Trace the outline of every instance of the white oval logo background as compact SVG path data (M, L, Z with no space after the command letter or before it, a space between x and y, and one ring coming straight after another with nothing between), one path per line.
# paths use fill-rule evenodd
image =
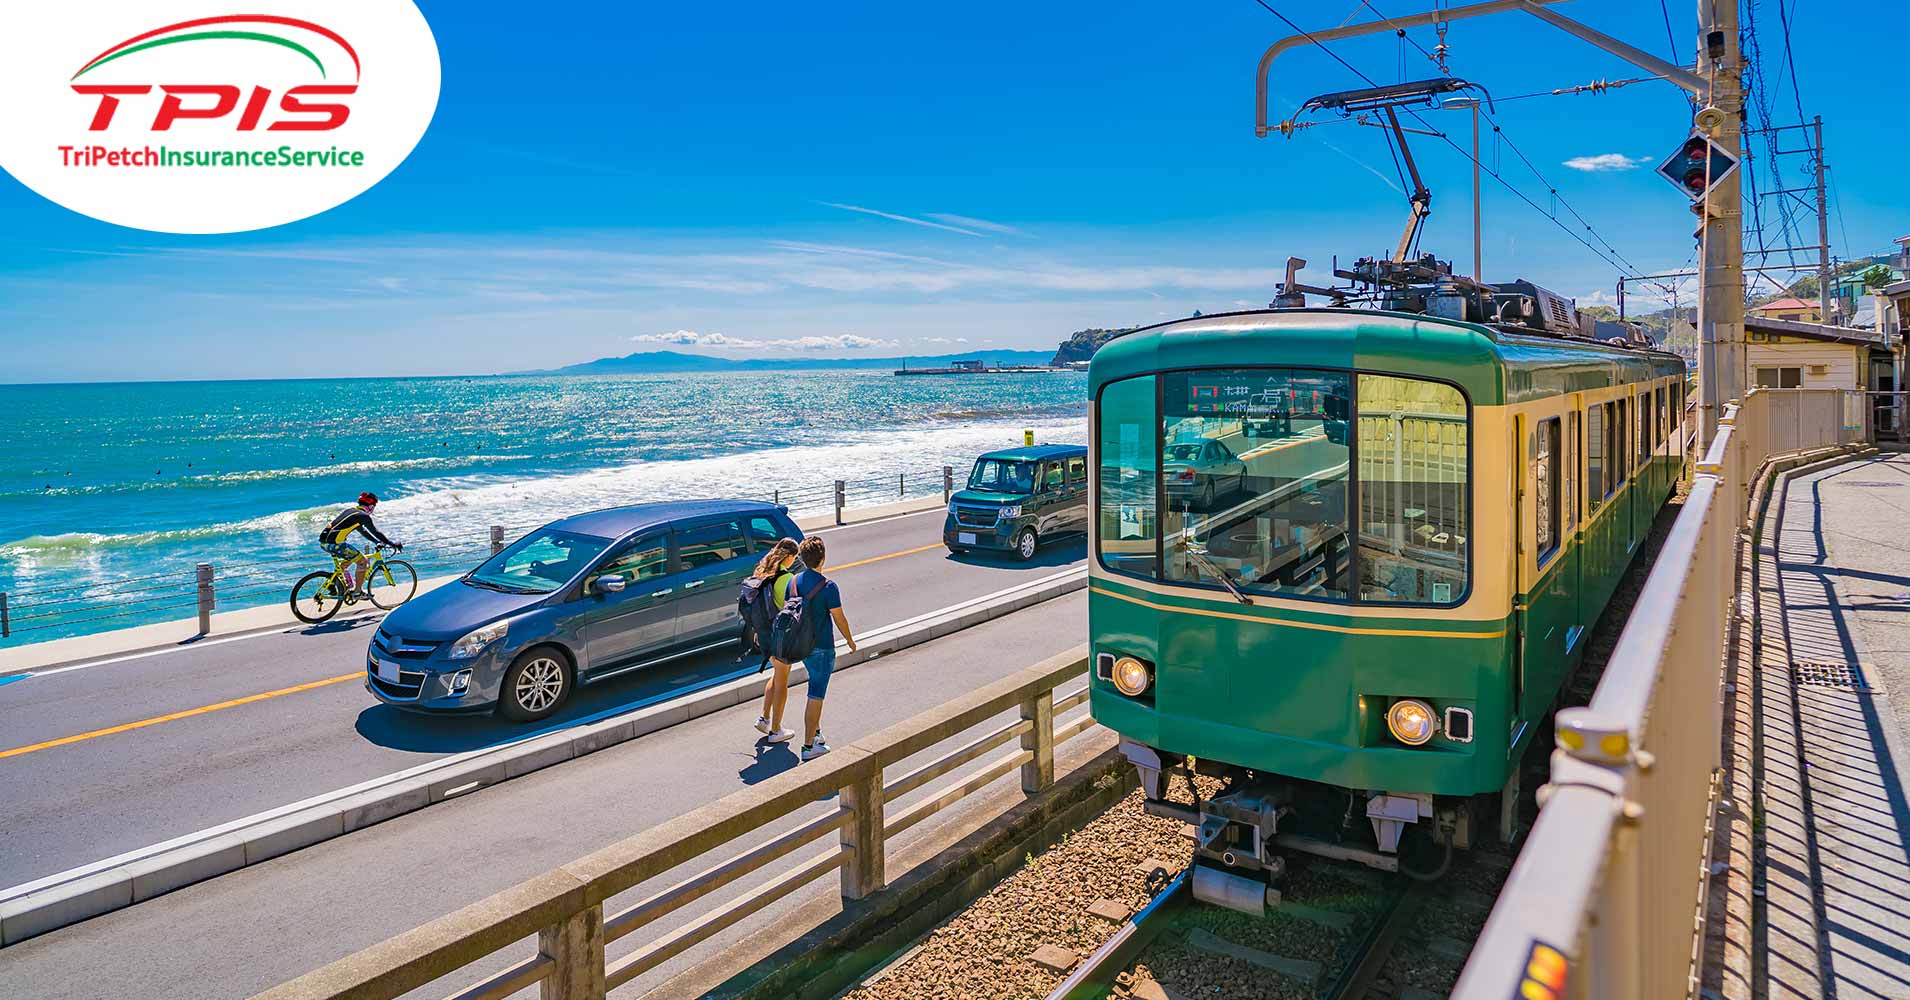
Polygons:
M276 0L87 0L67 3L8 3L0 18L0 167L40 195L79 213L128 227L181 234L231 233L282 225L321 213L363 193L395 169L423 137L436 109L442 74L435 39L414 0L357 0L325 3Z

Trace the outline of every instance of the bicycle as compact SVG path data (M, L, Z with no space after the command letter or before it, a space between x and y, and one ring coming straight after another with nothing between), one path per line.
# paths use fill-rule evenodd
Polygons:
M375 545L372 553L359 557L368 563L361 589L347 590L345 584L348 561L334 556L334 570L312 572L299 580L291 590L290 603L292 613L302 622L314 624L330 619L343 607L365 600L381 610L390 610L408 601L416 593L418 577L414 567L406 561L384 558L389 546Z

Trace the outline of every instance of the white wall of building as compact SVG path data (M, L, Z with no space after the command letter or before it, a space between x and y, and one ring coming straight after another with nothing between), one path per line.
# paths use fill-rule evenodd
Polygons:
M1748 385L1758 385L1757 369L1768 367L1776 368L1791 367L1800 368L1801 388L1864 388L1861 381L1863 374L1862 353L1868 349L1861 346L1785 337L1781 343L1747 342ZM1812 372L1815 366L1822 366L1822 374Z

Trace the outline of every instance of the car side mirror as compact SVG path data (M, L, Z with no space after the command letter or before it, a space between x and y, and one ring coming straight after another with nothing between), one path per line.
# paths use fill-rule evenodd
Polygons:
M627 583L621 576L613 575L606 575L595 578L592 585L594 590L600 594L608 595L622 592L626 589Z

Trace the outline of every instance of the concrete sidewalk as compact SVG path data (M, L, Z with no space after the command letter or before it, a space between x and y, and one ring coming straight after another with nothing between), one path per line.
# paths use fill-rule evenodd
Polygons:
M1776 486L1762 526L1758 560L1753 829L1762 832L1753 854L1751 968L1725 978L1726 996L1789 998L1910 997L1910 805L1903 787L1910 756L1895 700L1910 698L1910 455L1886 454L1798 474Z

